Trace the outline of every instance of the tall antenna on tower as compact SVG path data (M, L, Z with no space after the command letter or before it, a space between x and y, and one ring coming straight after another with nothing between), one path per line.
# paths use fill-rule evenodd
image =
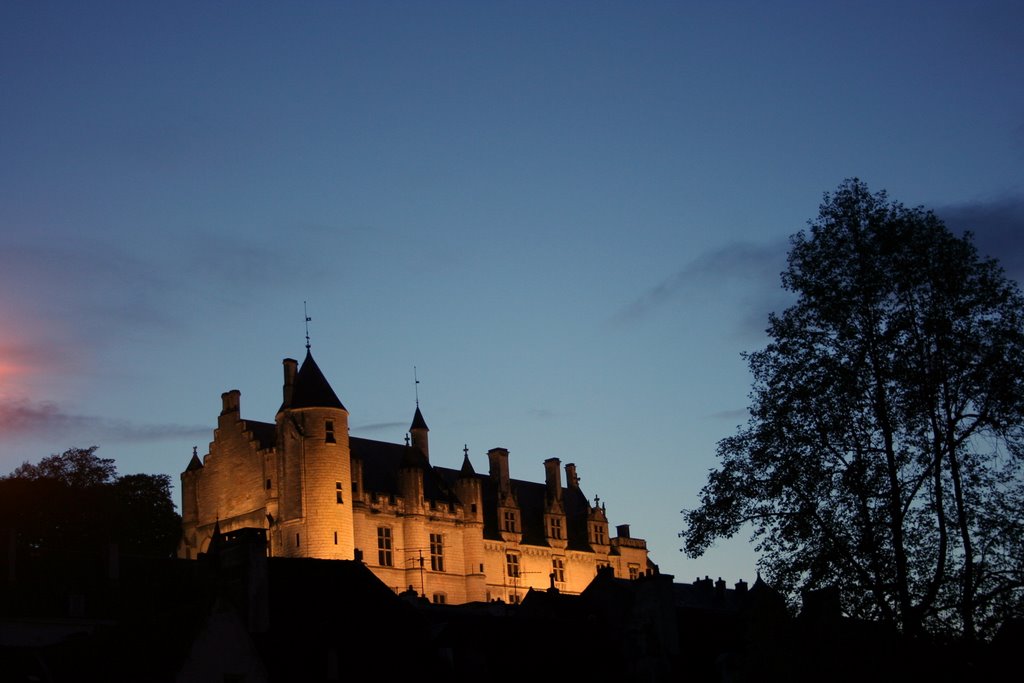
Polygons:
M307 305L306 301L304 301L305 334L307 352L310 348L309 322L311 321L311 317L308 316Z
M414 384L416 407L419 408L418 391L418 386L419 382L417 374L417 369L414 365Z

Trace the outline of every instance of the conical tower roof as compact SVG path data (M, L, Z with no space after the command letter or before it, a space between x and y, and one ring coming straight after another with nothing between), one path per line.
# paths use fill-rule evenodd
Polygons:
M185 471L189 472L197 470L204 468L204 466L197 454L197 449L194 447L192 456L189 464Z
M417 403L413 420L410 429L410 431L418 429L429 431L428 427Z
M475 478L475 471L470 461L468 454L468 448L464 448L464 460L461 468L459 478Z
M307 348L307 352L304 360L296 375L290 408L335 408L346 410L344 406L328 382Z

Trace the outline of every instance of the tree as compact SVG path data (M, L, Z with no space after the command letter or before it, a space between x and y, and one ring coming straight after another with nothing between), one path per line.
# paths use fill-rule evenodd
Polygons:
M116 476L116 467L112 459L99 458L95 453L98 447L93 446L88 448L72 448L59 455L55 454L42 459L36 466L26 461L9 476L13 478L33 480L48 479L57 480L70 487L87 487L111 482Z
M979 257L970 234L955 237L931 211L907 208L853 178L825 196L817 219L793 236L782 286L797 296L796 304L769 319L769 345L745 356L753 376L748 424L718 443L719 467L711 472L696 509L685 511L685 551L697 557L713 543L750 523L767 577L792 596L800 589L840 588L848 615L888 621L908 635L952 632L968 639L991 634L1002 620L1021 613L1024 578L1024 487L1021 464L1024 446L1024 298L994 260Z
M38 555L61 553L81 556L116 543L126 553L159 557L174 556L180 533L180 520L171 497L171 480L167 474L135 474L118 476L114 460L98 457L95 446L88 448L72 448L61 454L44 457L38 464L24 463L7 477L0 477L0 529L14 530L19 546L26 552Z

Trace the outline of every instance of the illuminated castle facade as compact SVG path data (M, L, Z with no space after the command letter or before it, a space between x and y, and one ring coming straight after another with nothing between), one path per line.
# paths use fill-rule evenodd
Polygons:
M544 460L544 483L510 479L506 448L488 450L488 474L476 474L465 448L460 470L431 465L427 425L417 405L405 445L348 436L348 412L307 350L304 362L284 359L283 401L273 424L240 418L240 391L234 390L222 394L223 405L208 453L202 460L196 452L181 478L183 537L178 555L191 559L206 550L217 529L224 532L251 527L266 529L270 556L359 560L396 592L412 589L436 602L459 603L496 600L519 602L529 588L579 593L589 584L600 567L611 567L616 577L635 578L657 570L649 560L645 540L630 537L628 525L621 525L611 537L604 505L590 502L581 490L574 463L565 465L565 484L558 458Z

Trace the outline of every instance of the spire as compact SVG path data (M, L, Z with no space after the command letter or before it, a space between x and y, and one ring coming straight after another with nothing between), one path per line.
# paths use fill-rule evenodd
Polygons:
M309 351L311 346L310 342L309 327L309 323L312 317L308 316L308 311L306 301L304 301L304 309L305 331L306 346L307 352Z
M425 457L429 460L429 430L423 417L419 407L417 405L409 432L412 446L422 452Z
M186 469L187 472L196 471L194 470L202 469L204 466L199 458L197 454L197 446L193 446L193 453L189 464Z
M460 478L473 477L475 476L475 471L470 461L468 453L468 446L464 445L464 458L460 473Z
M423 417L417 401L417 405L412 423L410 428L410 432L419 429L430 431Z
M219 523L219 517L215 520L215 524L207 551L207 555L215 555L219 553L223 544L223 535Z
M346 409L326 379L308 349L304 360L296 375L291 400L290 408L308 408L313 407Z

